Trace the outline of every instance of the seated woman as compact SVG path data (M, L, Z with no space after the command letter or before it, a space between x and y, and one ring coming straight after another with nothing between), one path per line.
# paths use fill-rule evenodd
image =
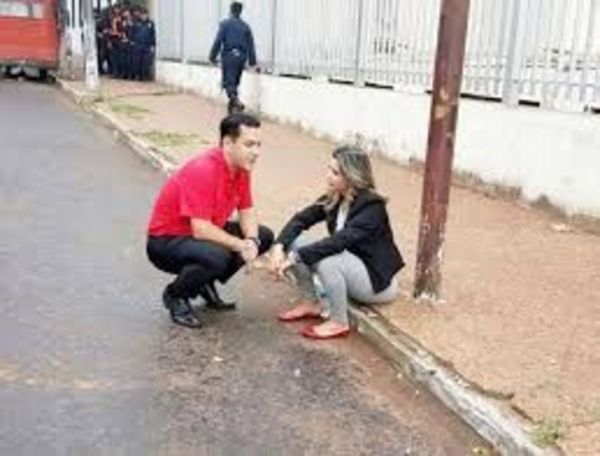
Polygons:
M376 192L370 160L365 152L355 147L343 146L335 150L327 174L327 192L314 203L294 215L281 231L271 252L271 270L282 277L289 269L308 294L299 305L278 315L281 321L292 321L308 318L325 318L325 322L305 327L301 332L304 336L316 339L323 339L348 335L350 329L348 315L348 298L364 303L379 303L392 301L396 297L398 288L395 275L405 264L394 241L386 207L386 200ZM316 242L309 242L299 237L301 233L322 221L326 222L329 236Z

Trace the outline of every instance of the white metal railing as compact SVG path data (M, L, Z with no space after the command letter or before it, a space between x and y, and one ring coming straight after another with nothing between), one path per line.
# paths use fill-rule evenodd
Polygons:
M355 83L391 86L399 90L424 92L431 88L440 0L246 0L243 17L253 28L260 67L273 73L311 77L318 76ZM529 102L556 109L583 110L600 109L600 0L471 0L471 7L463 89L463 93L502 101L509 104ZM220 19L226 16L230 0L160 0L158 11L159 58L205 62Z

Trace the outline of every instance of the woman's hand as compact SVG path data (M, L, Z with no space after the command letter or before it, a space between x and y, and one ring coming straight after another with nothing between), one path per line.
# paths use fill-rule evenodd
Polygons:
M282 244L275 244L272 248L270 254L269 269L271 273L277 274L286 259L286 257L283 246Z
M279 266L276 271L277 276L281 279L286 279L286 270L296 263L295 259L291 256L289 254L286 258L285 256L283 261Z

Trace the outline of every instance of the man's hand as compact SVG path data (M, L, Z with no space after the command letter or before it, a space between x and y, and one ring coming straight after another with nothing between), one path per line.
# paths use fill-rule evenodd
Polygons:
M240 255L248 267L251 268L252 264L258 256L259 251L257 246L255 242L251 239L242 240L239 250Z

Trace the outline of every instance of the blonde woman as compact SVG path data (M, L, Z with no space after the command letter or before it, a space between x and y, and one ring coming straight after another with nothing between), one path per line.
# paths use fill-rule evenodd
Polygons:
M327 192L314 203L295 214L281 231L271 252L271 270L281 276L289 269L295 275L299 285L305 293L304 299L295 307L279 314L280 321L293 321L309 318L320 318L326 321L305 327L301 332L304 336L315 339L325 339L349 335L348 298L364 303L379 303L391 301L396 297L398 288L395 275L405 264L394 241L386 207L386 200L376 192L369 156L357 147L343 146L335 150L328 168L326 180ZM309 242L298 236L320 222L325 222L330 236L315 242Z

